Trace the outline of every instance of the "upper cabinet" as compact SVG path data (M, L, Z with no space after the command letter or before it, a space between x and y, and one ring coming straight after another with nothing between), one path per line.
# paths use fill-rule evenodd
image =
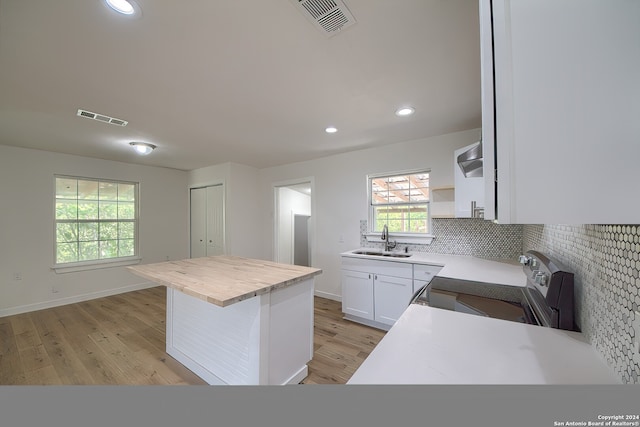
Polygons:
M640 0L480 0L483 117L482 134L484 157L485 219L497 219L499 223L640 223L640 199L638 195L640 146Z

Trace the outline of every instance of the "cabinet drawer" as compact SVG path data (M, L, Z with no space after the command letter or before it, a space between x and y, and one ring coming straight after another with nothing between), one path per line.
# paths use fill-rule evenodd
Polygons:
M422 280L428 282L442 269L442 266L423 264L414 264L413 269L413 274L414 279L418 280Z

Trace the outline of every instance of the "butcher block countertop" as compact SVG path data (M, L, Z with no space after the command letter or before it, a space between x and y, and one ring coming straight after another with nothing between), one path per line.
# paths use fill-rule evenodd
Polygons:
M292 285L320 274L322 270L315 268L277 263L268 261L232 256L221 255L216 256L188 259L177 261L171 261L127 267L133 273L157 283L180 291L194 297L222 307L278 289Z

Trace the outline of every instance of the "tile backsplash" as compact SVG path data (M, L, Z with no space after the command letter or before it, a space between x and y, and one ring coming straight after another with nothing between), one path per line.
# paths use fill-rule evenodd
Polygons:
M640 326L635 326L640 324L637 313L640 309L640 225L525 225L523 232L523 250L537 250L545 253L562 263L570 271L574 272L576 307L576 321L586 337L614 370L624 383L636 384L640 382L640 354L634 348L633 339L640 335Z
M410 252L420 252L475 256L484 258L517 259L522 253L523 230L521 225L497 225L492 222L479 219L471 219L459 218L455 219L433 218L432 223L433 233L435 237L430 245L421 245L415 244L407 245ZM361 220L360 225L360 243L362 247L383 247L382 243L367 242L365 235L367 231L367 220Z
M640 384L640 354L634 345L634 339L640 338L640 252L640 225L505 225L477 219L434 219L432 223L435 237L431 245L408 245L409 251L475 256L485 258L515 259L527 250L537 250L546 254L563 264L565 268L575 274L576 322L585 336L625 384ZM367 231L367 220L360 222L361 246L382 248L382 244L367 242L365 235Z

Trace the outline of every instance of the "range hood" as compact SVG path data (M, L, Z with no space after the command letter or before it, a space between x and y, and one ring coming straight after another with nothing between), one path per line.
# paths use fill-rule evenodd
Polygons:
M482 141L480 140L470 148L457 157L457 162L465 177L483 177L483 162Z

